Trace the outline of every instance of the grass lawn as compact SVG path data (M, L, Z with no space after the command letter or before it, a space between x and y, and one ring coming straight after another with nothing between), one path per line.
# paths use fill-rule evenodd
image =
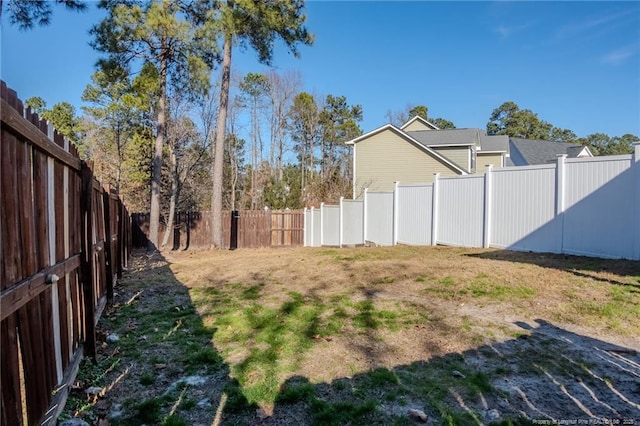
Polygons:
M407 413L412 408L426 412L429 424L531 424L534 419L632 418L640 423L640 320L640 263L567 256L472 249L397 246L385 248L321 249L301 248L163 253L165 257L149 261L143 255L120 285L117 305L103 317L104 336L116 332L119 341L104 343L98 365L84 363L77 387L97 386L104 390L96 397L71 396L66 416L109 417L111 424L413 424Z

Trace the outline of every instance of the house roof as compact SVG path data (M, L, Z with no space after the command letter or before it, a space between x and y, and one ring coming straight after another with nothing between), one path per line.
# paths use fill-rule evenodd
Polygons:
M488 135L484 132L480 132L480 147L478 150L479 153L502 153L509 152L509 137L505 135L498 135L496 136L492 135Z
M459 129L446 129L435 131L426 130L422 131L411 131L405 132L422 144L429 147L460 146L478 146L478 152L485 153L505 153L509 151L509 138L506 136L488 136L484 130L474 128L463 128Z
M558 155L566 154L570 158L575 158L579 156L593 156L587 147L572 143L517 138L509 137L510 153L510 158L506 165L528 165L547 164L556 161Z
M359 142L381 132L388 130L392 131L401 137L442 162L461 174L467 174L467 172L459 166L433 149L425 145L408 134L414 132L405 132L390 123L383 126L344 143L348 145L354 145Z
M463 129L446 129L434 131L429 130L415 131L411 131L405 132L410 136L425 146L433 147L438 146L471 146L476 145L479 141L479 129L474 129L467 128Z
M400 127L401 130L403 130L411 124L416 121L418 121L427 127L428 127L434 130L440 130L437 126L425 119L419 116L415 116L412 118Z

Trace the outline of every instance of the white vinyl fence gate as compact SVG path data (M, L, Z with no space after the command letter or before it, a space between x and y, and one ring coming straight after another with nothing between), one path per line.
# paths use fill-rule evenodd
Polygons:
M393 192L365 192L362 200L341 200L338 205L323 205L318 209L305 209L305 246L348 246L370 243L378 245L434 245L438 244L469 247L492 247L524 251L561 253L609 258L622 258L640 260L640 143L635 143L633 155L570 159L560 155L554 164L494 169L488 165L484 174L448 177L435 176L434 184L404 185L397 183Z

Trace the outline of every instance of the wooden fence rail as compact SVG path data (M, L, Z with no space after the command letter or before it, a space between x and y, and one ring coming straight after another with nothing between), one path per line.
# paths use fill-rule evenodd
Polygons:
M126 265L131 246L130 217L125 207L115 195L103 189L94 177L88 165L81 161L75 148L30 110L25 111L17 95L1 82L0 201L0 324L1 410L0 425L54 424L63 407L83 355L96 356L95 326L103 308L112 295L114 282Z
M303 246L304 220L304 214L302 210L248 210L238 212L238 248L249 248L283 246ZM211 216L210 212L180 212L175 215L173 237L170 249L210 248L212 243ZM134 245L142 247L147 245L146 235L148 235L149 213L132 213L132 220L135 235ZM223 211L223 240L226 248L230 248L231 232L231 211ZM165 225L162 221L160 232L164 233Z

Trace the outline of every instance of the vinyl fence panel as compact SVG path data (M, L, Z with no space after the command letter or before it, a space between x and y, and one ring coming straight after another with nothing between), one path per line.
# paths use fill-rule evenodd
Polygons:
M343 239L342 244L347 245L359 245L364 244L364 225L363 221L364 217L364 202L361 200L343 200L342 208L343 232Z
M340 246L340 206L336 205L324 205L321 207L322 211L322 246Z
M408 185L404 186L400 185L397 189L398 203L398 215L397 219L398 223L397 230L398 228L397 243L413 245L431 245L431 233L433 190L433 185Z
M366 214L366 239L378 245L393 245L393 233L394 225L393 210L394 196L393 192L367 192L366 195L367 198L365 216Z
M310 246L317 247L321 247L321 213L320 209L314 209L311 211L313 224L312 234L312 238L313 244Z
M640 217L634 217L634 197L629 191L634 185L634 176L630 156L595 158L587 160L567 160L565 177L566 181L563 244L563 251L567 253L618 258L618 257L633 258L634 244L633 228L635 222L640 221Z
M555 190L556 182L556 167L553 165L537 166L497 169L492 172L492 189L491 226L490 245L494 247L522 250L557 252L561 249L559 237L561 230L561 223L555 217L556 201Z
M484 211L484 175L472 175L472 176L440 178L438 183L439 187L438 212L438 227L437 242L440 244L469 247L483 247Z
M311 210L305 208L304 211L304 246L312 246L312 229L311 214Z

